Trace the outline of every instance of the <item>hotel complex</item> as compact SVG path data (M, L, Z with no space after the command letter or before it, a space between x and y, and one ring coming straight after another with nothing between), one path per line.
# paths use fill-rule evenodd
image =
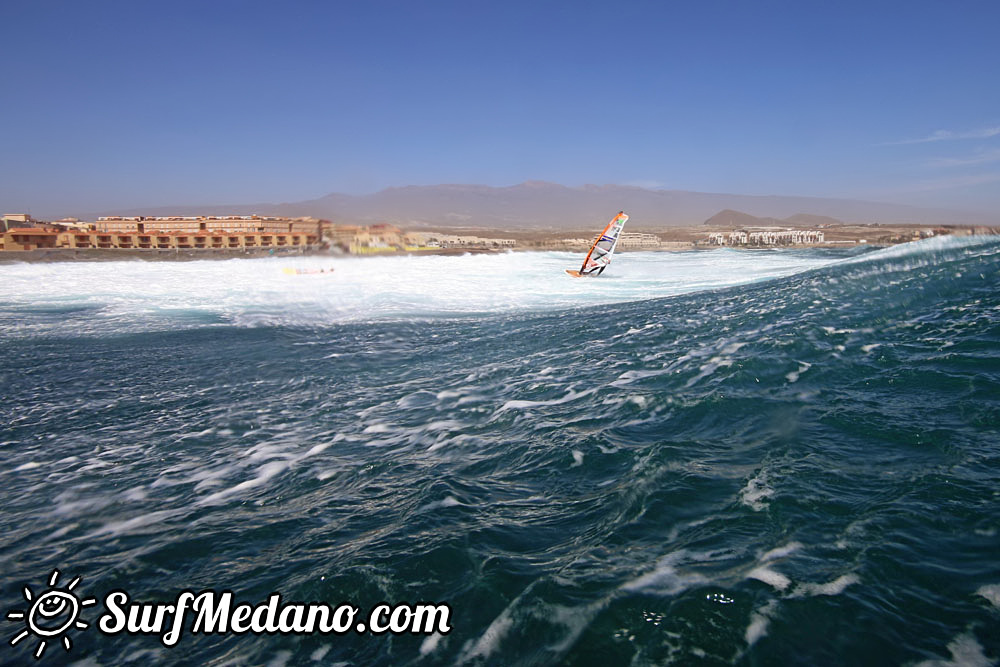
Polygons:
M77 221L62 221L39 227L16 227L7 229L0 240L0 250L69 249L147 249L152 250L211 249L305 248L318 246L322 237L322 221L307 218L293 219L252 216L149 217L101 217L94 223L81 223Z
M147 217L143 216L117 216L101 217L95 222L81 222L75 219L66 219L50 223L35 222L28 214L8 214L3 216L0 231L0 251L26 251L52 249L86 250L93 249L164 251L199 250L226 250L239 252L280 251L285 252L336 247L353 254L364 254L449 248L510 248L516 246L516 240L434 233L406 233L391 224L383 223L366 226L340 225L312 217L288 218L252 215Z
M825 236L823 231L813 230L778 230L768 229L756 231L737 230L727 234L719 232L709 234L708 241L710 245L729 246L779 246L813 244L823 244Z
M413 251L535 249L578 251L593 245L594 238L556 238L535 232L525 233L519 238L495 238L430 231L406 232L391 224L347 225L310 217L291 218L254 215L198 216L107 216L88 223L71 218L50 222L38 222L26 214L6 214L0 218L0 251L65 250L129 250L137 252L196 254L200 251L225 251L231 253L280 253L331 250L363 255ZM634 231L621 233L619 250L679 250L710 247L772 248L777 247L866 243L864 236L876 243L899 243L940 234L961 233L995 233L990 229L922 228L879 228L868 225L839 225L820 230L771 226L747 227L716 231L678 228L655 233Z

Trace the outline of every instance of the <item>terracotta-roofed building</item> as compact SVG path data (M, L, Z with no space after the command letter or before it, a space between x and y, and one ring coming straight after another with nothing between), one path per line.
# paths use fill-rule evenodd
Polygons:
M39 248L54 248L58 247L59 230L47 228L12 228L3 234L3 250L33 250Z

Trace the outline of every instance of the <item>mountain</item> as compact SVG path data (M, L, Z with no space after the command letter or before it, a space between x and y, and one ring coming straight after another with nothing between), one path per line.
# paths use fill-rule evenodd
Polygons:
M843 224L843 221L827 216L800 213L785 218L785 221L791 223L802 226L808 226L815 227L819 226L838 225Z
M447 226L481 227L499 229L588 228L602 224L621 209L631 215L633 228L651 228L700 224L720 210L740 210L757 217L785 218L791 216L832 216L848 222L1000 224L1000 215L920 208L892 204L825 198L739 195L651 189L617 185L571 187L545 182L533 181L507 187L451 184L447 185L395 187L366 195L330 194L320 198L301 202L162 207L110 211L98 215L148 215L249 214L321 217L337 222L361 224L385 221L406 227Z
M713 216L704 222L705 225L726 227L729 228L761 226L780 226L785 222L775 218L753 216L743 212L726 209Z
M785 227L792 225L799 227L815 227L837 225L843 225L843 221L827 216L804 214L796 214L783 219L771 217L759 217L742 212L728 209L719 212L704 222L705 226L712 226L730 228L763 227Z

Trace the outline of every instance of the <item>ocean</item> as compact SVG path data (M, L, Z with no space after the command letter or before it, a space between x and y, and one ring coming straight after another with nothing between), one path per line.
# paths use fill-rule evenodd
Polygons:
M994 665L1000 655L1000 237L939 237L896 247L621 254L599 279L572 279L562 271L579 265L578 254L551 252L464 256L342 258L296 257L179 262L127 261L0 265L0 612L0 662L12 664L667 665ZM448 605L448 632L198 633L191 624L172 647L156 631L104 633L98 622L114 589L136 602L174 602L181 591L231 591L234 599L258 606L276 592L286 601L352 604L365 614L382 603ZM71 609L75 626L44 626L33 603L59 587L91 605ZM287 267L335 272L289 275Z

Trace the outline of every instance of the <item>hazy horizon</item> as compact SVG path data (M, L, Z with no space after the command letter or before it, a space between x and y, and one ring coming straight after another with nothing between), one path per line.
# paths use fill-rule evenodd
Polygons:
M85 210L38 207L33 211L29 209L15 211L4 209L5 213L26 212L41 220L54 220L69 217L88 219L101 215L134 215L141 211L154 215L172 212L188 215L200 207L205 209L205 214L217 214L222 208L235 214L259 213L258 208L303 207L309 203L331 197L347 197L358 199L374 197L387 192L412 189L431 190L435 188L490 188L499 191L537 183L583 192L590 188L636 188L644 192L659 193L672 192L708 196L767 199L810 200L818 202L833 200L843 201L845 205L854 204L867 204L932 211L951 211L968 214L972 223L974 218L994 217L1000 225L1000 210L977 209L969 207L936 207L858 199L814 197L775 193L757 194L690 191L667 188L644 188L640 186L620 184L589 184L571 185L541 181L526 181L519 183L495 186L473 183L446 183L426 185L411 184L388 186L372 192L353 193L331 192L297 201L264 201L228 202L216 201L159 203L125 206L106 206ZM797 213L818 214L805 204ZM717 212L730 208L721 203ZM317 211L315 215L322 216L323 211Z
M7 3L0 8L9 56L0 66L10 99L3 109L0 208L40 215L150 207L299 202L335 193L364 196L387 188L455 183L503 187L536 180L576 187L593 183L706 193L833 198L992 213L1000 209L1000 90L987 84L1000 65L1000 50L993 35L1000 6L985 2L919 8L902 3L849 3L820 7L788 3L677 6L632 2L606 6L485 5L451 2L418 5L388 2L288 6L225 0L214 3Z

